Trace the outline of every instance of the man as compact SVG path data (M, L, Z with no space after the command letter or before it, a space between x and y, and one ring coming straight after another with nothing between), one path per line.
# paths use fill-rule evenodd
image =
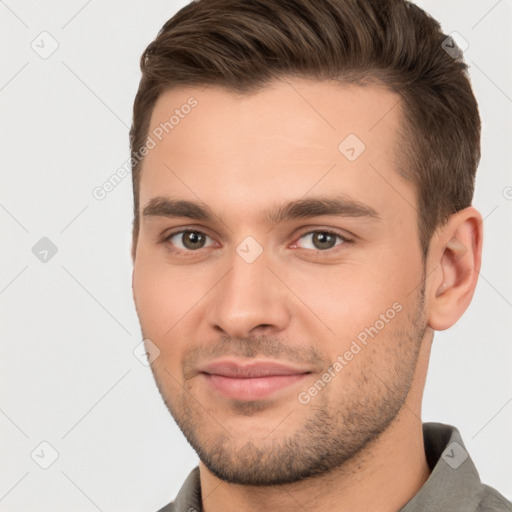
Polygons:
M166 511L339 510L417 511L422 510L511 510L511 504L494 489L482 484L456 427L421 422L421 402L434 330L446 330L460 318L472 299L480 267L482 243L482 216L470 205L480 153L480 119L465 67L455 44L441 32L439 24L414 5L400 0L373 1L337 0L210 0L190 3L169 20L141 57L142 78L135 101L131 141L134 187L133 294L148 354L157 353L151 365L162 399L201 460Z

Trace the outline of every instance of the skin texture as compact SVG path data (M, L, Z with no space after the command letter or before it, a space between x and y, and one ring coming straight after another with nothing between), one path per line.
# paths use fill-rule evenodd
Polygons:
M384 88L284 78L251 95L238 94L219 88L180 87L161 95L152 114L150 133L192 97L198 103L145 157L140 185L140 233L134 241L133 294L144 338L157 346L161 353L151 366L162 399L199 456L203 504L205 511L306 509L311 510L397 510L411 499L428 477L421 426L421 402L434 330L448 329L466 309L473 294L480 265L482 226L480 215L472 206L454 215L434 234L426 262L422 257L418 233L415 188L398 174L395 161L401 114L398 98ZM225 397L210 387L199 367L224 357L283 362L312 373L299 381L260 400L244 401ZM325 215L284 220L268 219L265 213L294 200L339 197L372 207L377 216ZM141 214L155 197L194 201L213 210L211 220ZM337 146L351 133L366 145L364 151L351 162ZM307 391L331 368L331 380L316 393ZM258 246L262 253L250 264L237 251L241 244L252 255ZM379 326L365 344L352 345L369 326ZM205 238L191 239L175 234L186 228L201 232ZM332 369L341 356L344 362L339 372ZM325 238L325 230L335 231L333 238Z

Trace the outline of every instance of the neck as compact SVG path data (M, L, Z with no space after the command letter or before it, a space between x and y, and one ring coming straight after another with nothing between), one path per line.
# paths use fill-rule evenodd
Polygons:
M376 510L383 512L396 512L412 498L426 481L430 473L425 456L421 422L411 410L404 406L395 421L379 438L371 443L361 452L341 467L326 474L289 484L269 487L254 487L227 483L219 479L200 462L200 474L203 503L203 510L207 512L272 511L304 509L309 512L338 511L350 511L354 512Z

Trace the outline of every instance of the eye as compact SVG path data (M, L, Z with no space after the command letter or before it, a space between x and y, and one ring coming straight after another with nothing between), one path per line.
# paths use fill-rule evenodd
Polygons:
M193 251L207 247L206 243L208 239L212 242L214 241L207 235L200 231L194 230L182 230L182 231L171 233L165 239L165 241L170 243L179 250L186 251ZM209 245L213 245L211 242Z
M336 246L348 242L340 234L333 231L325 230L317 230L306 233L298 239L303 241L299 247L301 248L324 251L334 248Z

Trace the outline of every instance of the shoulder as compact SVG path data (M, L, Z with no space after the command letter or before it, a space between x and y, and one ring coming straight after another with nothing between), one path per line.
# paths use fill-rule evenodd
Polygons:
M164 507L158 510L157 512L175 512L174 502L171 502Z
M512 503L509 501L500 493L495 489L487 485L483 484L481 488L481 499L476 512L512 512Z
M157 511L159 512L202 512L201 501L201 490L199 472L199 468L196 466L190 473L175 498L176 499Z
M180 511L189 512L202 512L196 508L192 506L189 506L185 508L182 508L173 501L157 511L158 512L182 512Z

